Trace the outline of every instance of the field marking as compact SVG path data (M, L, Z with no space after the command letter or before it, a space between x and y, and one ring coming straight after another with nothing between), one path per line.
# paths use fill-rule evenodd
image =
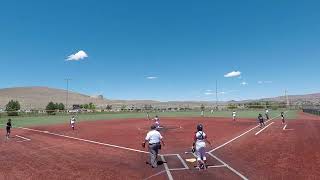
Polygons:
M283 128L284 131L288 131L293 130L295 129L286 129L287 125L287 123Z
M173 180L173 178L169 168L168 169L168 165L166 163L162 164L164 165L165 169L166 172L169 180ZM165 159L163 155L161 155L161 159L164 163L165 161Z
M230 166L219 158L212 154L213 153L208 152L207 154L209 154L209 155L217 160L234 173L240 177L244 180L248 180L248 178L243 175L239 172Z
M285 130L287 126L287 123L283 128L283 130Z
M18 127L21 129L23 129L25 130L37 132L41 133L48 134L52 135L66 138L76 140L90 143L97 144L101 145L115 148L122 149L130 151L138 152L148 154L150 153L145 151L129 148L127 147L119 146L111 144L103 143L95 141L79 138L74 137L65 135L58 134L56 133L52 133L47 131L43 131L29 128Z
M181 163L183 164L186 169L189 169L189 167L179 154L177 156L179 160L180 158Z
M275 122L272 122L260 130L256 133L254 134L256 135L260 134L260 133L273 124Z
M19 142L31 141L31 139L21 136L17 135L15 135L15 136L24 140L20 141L16 141Z
M252 131L260 126L261 125L258 125L252 128L237 136L223 144L209 151L211 153L227 145L241 137ZM277 116L272 118L266 121L267 122L275 119L281 116L279 115ZM289 112L287 111L285 112L283 113L285 113Z
M155 174L148 177L142 180L147 180L159 175L165 172L165 170L161 171Z

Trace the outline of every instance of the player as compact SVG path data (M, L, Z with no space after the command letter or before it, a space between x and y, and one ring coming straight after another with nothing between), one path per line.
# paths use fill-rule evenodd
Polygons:
M152 168L156 168L158 164L157 160L158 156L158 153L161 148L161 142L163 146L165 145L163 139L163 138L159 131L157 131L157 129L155 125L152 125L151 127L151 131L148 132L143 143L142 144L143 149L148 141L149 150L150 154L150 163L147 164L150 164Z
M234 110L232 113L233 121L237 120L236 119L236 112Z
M261 128L265 126L264 119L262 115L263 114L259 114L258 119L260 125L260 129Z
M267 109L265 109L265 115L267 120L269 120L269 110Z
M10 139L9 138L11 131L12 126L11 121L11 119L8 119L8 121L6 125L6 139Z
M214 111L214 110L212 108L211 113L212 115Z
M156 115L155 118L153 118L154 123L155 121L155 125L157 129L160 128L160 120L158 116Z
M72 129L75 130L75 124L76 120L75 116L72 116L71 120L70 118L70 124Z
M195 152L197 157L197 161L199 170L201 169L205 169L207 168L206 159L206 152L205 147L206 149L206 143L210 144L211 147L211 143L212 142L208 141L207 136L203 131L203 126L202 124L198 124L197 127L197 132L195 133L194 140L192 148L193 148L193 152Z
M282 125L283 124L285 124L284 112L281 112Z
M201 113L201 117L204 117L204 111L202 109Z
M147 119L150 120L150 116L148 112L147 113Z

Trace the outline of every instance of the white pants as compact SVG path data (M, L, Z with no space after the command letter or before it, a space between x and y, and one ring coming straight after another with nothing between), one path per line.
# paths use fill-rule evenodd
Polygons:
M206 159L206 155L205 144L204 144L200 143L202 144L196 145L196 153L197 159L198 161L203 160L205 161Z

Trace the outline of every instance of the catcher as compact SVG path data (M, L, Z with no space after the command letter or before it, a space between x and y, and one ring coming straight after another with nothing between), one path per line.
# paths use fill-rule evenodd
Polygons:
M203 132L203 126L202 124L198 124L197 127L197 132L195 133L194 140L192 148L192 152L196 152L195 153L197 157L198 168L201 169L205 169L207 168L206 151L206 143L208 143L211 147L211 142L207 139L207 135Z

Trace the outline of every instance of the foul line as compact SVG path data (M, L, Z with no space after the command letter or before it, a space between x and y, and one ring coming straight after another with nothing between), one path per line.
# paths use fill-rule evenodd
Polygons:
M269 124L263 128L254 135L257 135L261 133L261 132L273 124L275 122L273 122Z
M162 171L161 171L157 173L146 178L143 180L147 180L159 175L165 172L165 170L164 170Z
M209 155L217 160L230 170L236 174L244 180L248 180L248 178L247 178L236 170L231 167L223 161L214 155L212 153L208 152Z
M119 146L111 144L103 143L95 141L83 139L69 136L65 135L64 135L53 133L46 131L42 131L34 129L19 127L21 129L37 132L47 134L53 135L66 138L80 141L96 144L103 145L105 146L117 148L131 151L143 153L148 154L150 153L145 151L129 148L121 146Z
M20 138L24 140L22 141L18 141L16 142L21 142L30 141L32 140L25 137L17 135L15 135L15 136Z
M287 125L288 124L286 124L283 129L284 131L288 131L293 130L295 129L286 129Z
M283 128L283 130L285 130L287 126L287 123Z
M169 168L168 169L168 165L166 163L162 164L164 165L165 169L166 172L169 180L173 180L173 178ZM161 159L164 163L165 161L165 159L163 155L161 155Z
M215 148L210 151L209 152L211 153L229 144L234 141L250 132L255 129L259 127L261 125L258 125L254 127L243 133L238 136L237 136L234 138L219 146ZM275 119L281 116L279 115L266 121L267 122ZM285 113L289 112L287 111L285 112L283 113Z

